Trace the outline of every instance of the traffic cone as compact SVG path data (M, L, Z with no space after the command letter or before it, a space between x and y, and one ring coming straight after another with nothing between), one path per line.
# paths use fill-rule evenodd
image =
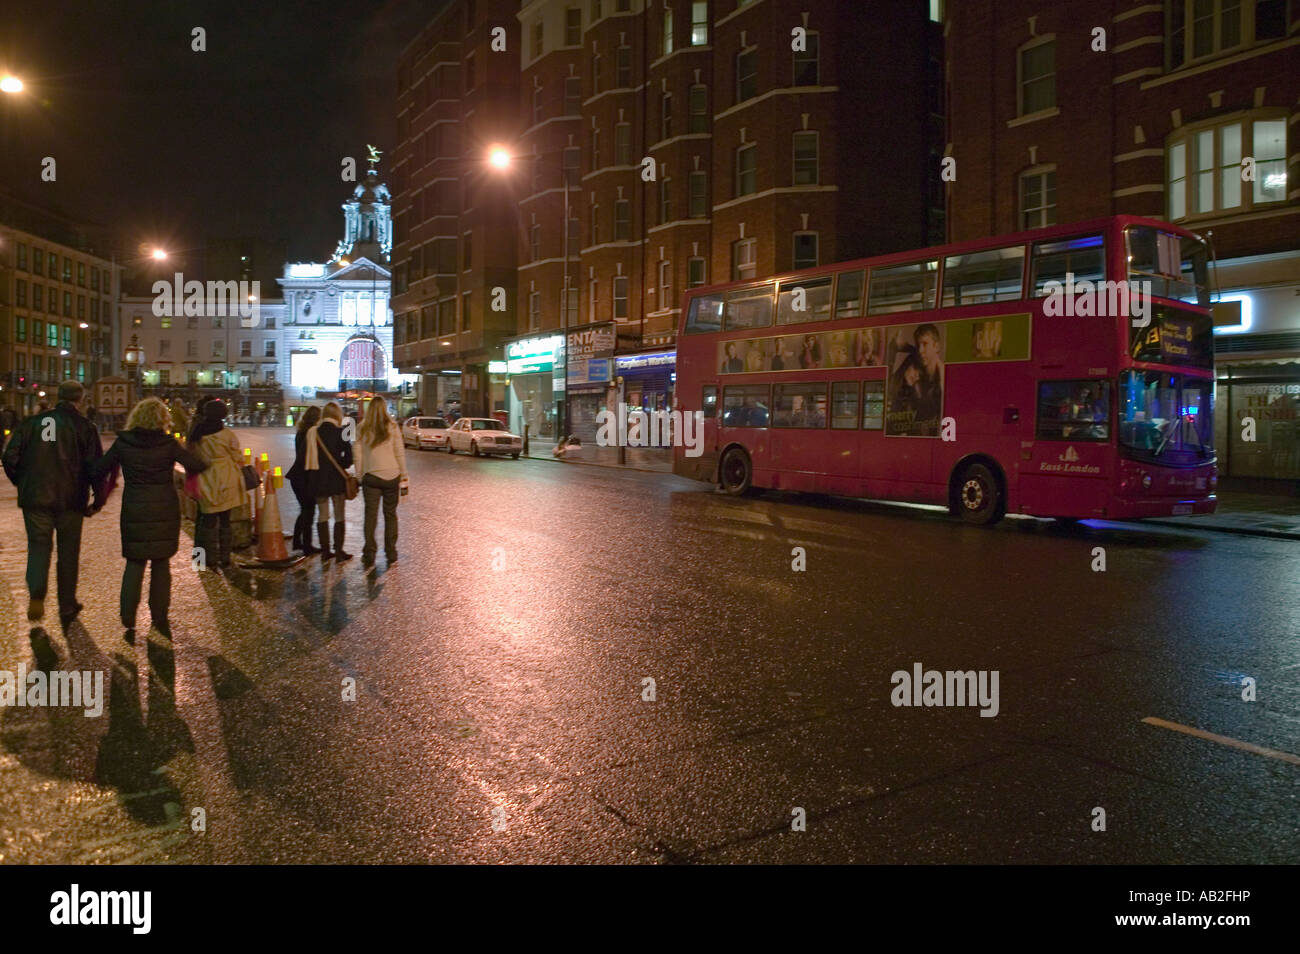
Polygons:
M258 528L258 544L255 558L240 564L247 569L282 569L294 566L306 559L305 555L293 557L287 552L279 511L276 490L277 475L268 474L265 480L265 494L259 511Z

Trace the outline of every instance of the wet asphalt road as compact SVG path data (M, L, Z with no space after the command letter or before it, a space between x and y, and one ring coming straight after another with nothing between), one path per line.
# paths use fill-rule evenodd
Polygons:
M112 696L101 719L66 710L0 709L0 855L12 862L1220 862L1300 862L1300 764L1142 722L1149 716L1285 753L1300 753L1300 549L1294 542L1127 523L1062 530L1044 521L1010 520L991 530L967 528L932 510L775 494L737 501L673 477L581 465L409 452L413 493L402 502L399 564L360 567L360 498L349 505L351 563L322 567L316 558L287 573L194 574L185 555L174 560L174 651L156 633L127 646L116 621L118 501L85 526L81 622L45 642L21 620L25 547L11 486L0 488L0 669L33 664L34 646L62 669L101 668L111 676ZM893 707L891 674L923 668L999 671L998 715L983 719L975 707ZM246 429L240 438L288 468L289 433ZM1242 678L1256 680L1257 701L1242 701ZM791 831L795 808L806 812L806 831ZM1094 572L1095 547L1105 548L1106 571ZM806 570L792 570L794 547L806 553ZM345 679L355 679L356 701L343 701ZM1105 809L1105 831L1094 831L1095 808Z

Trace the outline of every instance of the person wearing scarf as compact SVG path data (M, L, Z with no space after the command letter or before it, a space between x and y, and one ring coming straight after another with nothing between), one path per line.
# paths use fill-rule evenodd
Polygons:
M317 513L317 527L322 561L335 559L341 562L351 559L353 555L343 550L345 527L346 482L340 469L345 470L353 464L352 444L343 438L341 405L331 401L323 409L320 423L309 429L305 443L305 469L307 473L309 493L316 499ZM333 548L331 552L329 533L329 508L332 500L334 509Z
M200 497L195 532L195 546L203 551L205 564L217 568L230 567L233 535L230 522L231 512L243 504L246 493L242 473L242 456L237 436L223 424L227 411L224 401L214 399L203 404L201 412L196 413L187 444L192 453L209 466L199 476Z

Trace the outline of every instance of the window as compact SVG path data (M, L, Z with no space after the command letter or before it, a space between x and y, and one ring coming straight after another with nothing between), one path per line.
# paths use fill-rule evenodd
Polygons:
M721 332L725 298L721 293L712 295L693 297L689 303L686 331L689 334Z
M71 284L73 273L72 268L73 262L66 256L63 257L63 271L62 278L63 282Z
M914 310L926 310L934 307L937 259L881 268L873 268L870 274L868 314L878 314Z
M33 332L32 341L33 345L39 345L43 343L44 337L44 322L39 319L34 319L32 328Z
M752 238L735 241L732 245L732 280L741 280L756 277L756 262L757 240Z
M50 348L59 348L59 326L54 322L47 322L46 329L47 333L46 338L46 345Z
M736 153L736 170L735 193L737 197L754 193L756 189L757 149L756 144L751 143L740 147Z
M780 427L822 428L826 426L827 395L825 383L778 384L773 387L772 426Z
M252 354L252 341L249 339L241 339L239 343L240 349L240 358L251 358Z
M63 291L63 307L62 314L66 317L71 317L73 314L73 304L72 293L68 291Z
M710 119L708 112L708 104L707 87L702 84L697 84L690 87L688 106L688 127L687 132L693 134L705 133L709 132Z
M884 381L864 381L863 386L862 413L862 429L867 430L882 430L884 418Z
M83 383L85 382L86 374L85 361L77 361L77 380Z
M663 178L659 184L659 222L662 226L673 220L672 212L671 178Z
M582 25L581 10L577 8L568 8L565 12L565 46L581 46L581 29Z
M589 284L588 321L592 321L596 320L598 304L598 285L599 283L597 279L590 279Z
M660 139L665 140L672 137L672 93L664 93L661 98L661 132Z
M569 116L578 116L581 111L581 77L574 76L565 77L564 86L564 115Z
M590 17L593 22L600 19L602 15L602 4L601 0L591 0L590 7Z
M92 291L98 291L100 286L100 273L98 269L92 267L90 270L90 287Z
M631 86L632 52L630 46L619 46L616 51L616 87L625 88Z
M708 7L707 0L693 0L691 7L691 45L696 46L706 45L708 41Z
M15 318L15 340L18 342L27 342L27 317L19 316Z
M619 166L626 166L631 165L631 125L627 123L617 123L615 127L615 156L614 165Z
M693 257L688 260L688 288L700 287L706 283L706 260L701 257Z
M32 310L39 311L43 308L43 286L39 284L32 284Z
M15 279L15 305L18 307L27 307L27 295L28 283L20 279Z
M268 385L273 385L276 380L276 373L275 369L266 369L264 372L264 382Z
M1046 381L1039 383L1038 392L1036 435L1037 439L1080 441L1109 441L1111 408L1110 381L1104 380Z
M856 429L858 425L859 388L858 382L834 382L831 387L831 410L830 425L832 429Z
M533 25L532 38L532 54L534 58L542 56L544 52L544 21L539 21Z
M704 385L702 391L702 412L704 417L711 419L716 418L717 412L717 406L718 390L716 385Z
M688 179L689 204L688 217L695 219L707 218L709 213L708 207L707 178L707 173L703 171L694 171L689 174Z
M631 0L616 0L616 12L629 12L631 8Z
M529 230L529 244L530 262L535 262L540 260L541 256L541 226L537 224L533 224Z
M80 320L84 320L86 313L86 299L84 295L78 295L76 304L77 306L77 318Z
M276 356L276 340L266 340L264 343L264 357L272 358Z
M590 210L589 223L589 245L597 245L600 241L599 218L600 209L599 205L593 205Z
M471 292L463 292L461 299L461 332L471 331L472 323Z
M617 319L626 319L628 315L628 276L615 276L612 281L613 293L613 317Z
M590 135L590 168L594 170L601 167L600 136L600 129L597 127L592 127Z
M826 320L830 318L831 308L832 278L820 278L807 280L785 281L781 283L777 301L777 324L788 324Z
M534 125L541 123L544 117L544 99L543 88L540 86L534 86L532 93L532 121Z
M660 310L669 310L672 306L672 269L670 261L660 261L658 268L658 298Z
M195 386L198 382L198 369L187 369L186 373L187 375L187 384L190 386Z
M198 341L194 339L189 339L186 343L186 358L198 358Z
M792 55L793 71L793 86L815 86L820 85L819 56L819 33L808 33L806 37L806 49L802 51L795 50Z
M1168 67L1173 70L1188 62L1218 55L1254 42L1280 38L1285 34L1286 22L1285 0L1204 0L1170 0L1167 13Z
M33 375L38 379L43 376L44 360L42 354L32 354L32 367Z
M62 325L62 338L61 347L65 350L72 350L72 330L70 325Z
M673 12L671 7L666 7L663 13L662 24L663 28L662 33L662 53L666 56L673 52Z
M1056 224L1056 188L1055 167L1039 171L1033 171L1023 174L1020 179L1021 226L1024 230Z
M619 200L615 201L614 241L626 241L630 239L630 200Z
M798 270L814 267L819 263L819 235L815 232L795 232L793 238L793 269Z
M1035 40L1032 45L1022 48L1019 54L1019 115L1027 115L1056 107L1054 39Z
M1032 297L1041 297L1044 293L1044 286L1049 282L1065 283L1067 273L1072 273L1076 284L1083 281L1097 281L1105 279L1105 250L1103 237L1099 234L1066 240L1034 243L1031 250L1032 257L1031 278Z
M28 270L28 246L24 243L16 243L16 267L24 271ZM92 279L97 281L97 271L92 270Z
M770 418L770 404L768 385L744 385L724 387L722 426L735 427L768 427Z
M793 185L819 185L819 134L815 132L796 132L793 137Z
M58 314L58 289L52 286L47 289L47 314Z
M462 235L461 249L462 247L462 267L466 272L472 268L473 260L473 249L472 232L467 232Z
M77 278L77 284L83 287L86 287L86 268L84 263L78 262L76 266Z
M44 263L44 251L34 248L32 249L32 259L31 270L34 275L43 275L44 271L43 267Z
M164 386L170 385L170 369L159 369L159 383Z
M529 294L529 330L534 330L540 327L541 321L541 293L534 291Z
M751 49L738 54L736 58L736 102L740 103L757 95L757 49Z
M1022 292L1023 271L1025 251L1023 245L949 257L945 258L942 305L948 307L1020 299Z
M602 59L601 55L593 52L590 62L591 63L590 70L593 88L593 95L601 93L602 89Z
M727 331L767 327L772 325L773 288L769 285L756 288L742 289L727 293L725 322Z
M1178 139L1170 142L1167 152L1168 217L1173 220L1220 211L1251 208L1260 204L1283 201L1286 193L1286 120L1280 117L1240 120L1211 127L1181 131ZM1243 190L1243 159L1254 159L1254 182Z

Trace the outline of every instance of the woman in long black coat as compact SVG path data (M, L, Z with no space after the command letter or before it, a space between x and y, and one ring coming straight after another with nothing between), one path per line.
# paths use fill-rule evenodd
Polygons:
M308 556L321 552L311 544L315 508L315 497L310 493L306 464L306 441L310 430L318 424L321 416L320 407L313 405L307 407L300 419L295 437L295 460L287 475L291 487L299 505L299 515L294 524L293 547Z
M153 627L169 638L170 571L169 560L177 552L180 529L180 505L174 482L174 464L180 462L190 474L202 472L208 466L170 435L171 414L161 400L149 397L136 405L129 417L126 429L119 433L110 450L91 467L92 479L98 479L120 464L125 480L120 523L123 555L126 560L120 595L121 620L130 637L134 630L146 563L151 563L149 603Z
M346 485L342 472L353 464L352 443L344 437L344 423L340 405L331 401L323 407L320 423L308 431L305 440L305 466L310 494L315 498L317 509L317 525L322 561L335 559L341 562L352 558L352 554L344 552ZM334 509L333 548L331 552L328 521L331 501Z

